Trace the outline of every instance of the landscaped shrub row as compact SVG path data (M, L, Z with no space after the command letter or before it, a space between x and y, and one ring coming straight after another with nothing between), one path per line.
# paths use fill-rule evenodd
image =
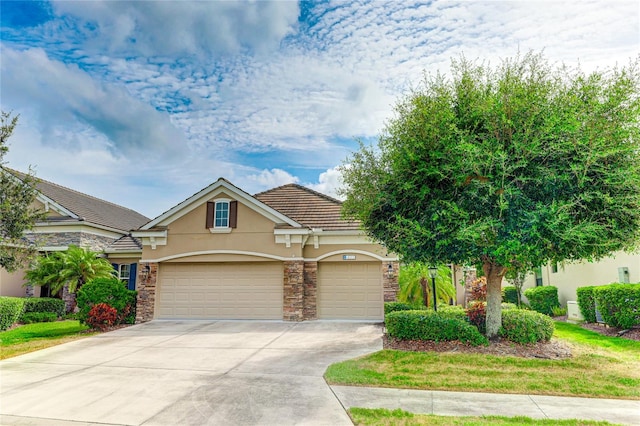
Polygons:
M554 321L548 316L537 312L519 309L508 309L502 311L502 327L500 331L500 335L505 338L516 343L524 344L542 341L549 341L553 334L555 328Z
M388 335L399 339L410 340L450 341L457 340L470 343L475 346L484 344L488 344L486 337L481 334L477 328L460 319L446 317L446 316L433 311L419 310L411 311L398 311L389 313L385 318L385 323Z
M560 306L558 296L557 288L553 286L540 286L538 287L529 288L523 293L527 298L532 309L540 313L551 316L553 313L553 308Z
M58 319L58 315L53 312L28 312L22 314L20 318L19 322L26 324L46 322L53 322Z
M577 288L577 299L580 311L586 322L591 323L596 323L596 317L595 296L594 289L597 287L591 286L581 287Z
M397 311L410 310L414 310L417 308L416 307L408 303L402 302L386 302L384 305L384 311L385 315L389 313Z
M58 317L62 317L65 313L65 303L63 300L55 298L41 298L34 297L25 299L25 303L23 311L25 313L37 312L38 313L54 313Z
M627 329L640 324L640 284L613 284L605 286L597 287L594 289L597 305L603 319L607 325L623 329Z
M0 331L4 331L17 322L24 309L24 304L26 299L22 298L14 297L0 297Z
M137 292L126 288L120 280L113 278L100 278L89 282L83 286L77 293L77 305L79 310L77 317L81 322L90 325L88 322L90 311L96 305L101 304L105 304L115 309L117 314L114 324L133 324L135 321L135 312Z
M502 288L502 296L503 302L512 303L517 305L518 301L518 293L516 287L512 286L506 286Z

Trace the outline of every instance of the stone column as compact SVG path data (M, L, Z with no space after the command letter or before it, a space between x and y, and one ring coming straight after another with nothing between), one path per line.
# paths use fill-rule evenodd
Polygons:
M464 308L468 307L469 302L472 297L472 291L471 291L473 283L477 280L477 274L475 268L470 268L466 269L463 269L465 286L464 289Z
M304 291L303 314L303 320L313 320L317 319L317 273L318 263L314 260L309 262L304 262Z
M383 261L381 269L383 286L384 298L384 302L392 302L397 300L397 294L399 290L398 281L399 266L399 262L395 261ZM391 270L389 270L389 265L391 265Z
M138 293L137 297L136 316L136 323L141 323L151 321L154 317L156 289L158 268L158 263L151 262L149 263L138 263L136 284ZM148 266L148 273L145 272Z
M304 263L301 259L294 261L284 261L283 297L283 321L302 321L304 318Z

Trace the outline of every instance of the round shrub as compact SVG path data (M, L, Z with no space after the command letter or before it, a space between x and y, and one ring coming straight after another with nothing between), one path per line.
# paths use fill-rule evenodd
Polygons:
M551 340L555 327L553 320L546 315L532 311L517 309L511 309L502 311L502 327L500 331L500 336L516 343L525 344Z
M504 303L504 301L501 305L502 310L515 309L519 309L517 305L512 303Z
M26 312L28 313L23 313L20 319L20 323L26 324L46 322L53 322L58 319L58 315L53 312Z
M95 305L90 309L86 322L91 328L100 330L104 331L115 324L118 316L117 310L110 306L105 303L100 303Z
M91 309L95 305L102 303L106 304L116 309L117 313L116 324L124 323L131 324L135 323L136 291L128 290L122 282L114 278L100 278L91 281L80 288L77 293L77 305L79 310L77 316L78 320L84 323L88 324L87 320Z
M477 328L462 320L450 318L433 311L417 310L411 311L398 311L390 313L385 317L385 322L388 336L396 338L406 340L452 341L457 340L468 343L475 346L488 344L486 337L481 334Z
M480 277L474 281L471 285L471 300L478 301L486 301L487 291L486 281L486 277Z
M0 331L4 331L10 327L19 320L24 308L24 304L26 299L22 298L14 297L0 297Z
M463 321L468 322L468 318L464 308L462 306L454 305L442 305L438 307L438 312L437 310L438 315L446 318L450 318L457 319Z
M558 296L557 288L553 286L540 286L538 287L529 288L523 293L527 298L532 309L540 313L551 316L553 313L553 308L560 306Z
M477 302L472 302L466 310L466 314L468 318L469 323L477 327L480 333L484 334L486 331L486 302L476 301Z

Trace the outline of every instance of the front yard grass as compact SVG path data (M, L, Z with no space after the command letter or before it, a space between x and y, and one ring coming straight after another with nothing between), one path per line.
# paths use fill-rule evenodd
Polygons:
M459 426L506 425L532 425L565 426L584 426L611 425L613 424L605 421L600 421L544 419L534 419L527 417L478 416L469 416L461 417L418 414L414 414L401 410L350 408L349 413L355 425L378 426L418 426L422 425L439 426Z
M0 360L9 358L86 337L94 333L83 333L88 327L74 320L40 323L35 323L22 326L6 331L0 333Z
M562 360L531 359L508 356L495 356L478 354L405 352L394 350L383 350L367 356L334 364L324 374L330 384L440 390L570 396L630 399L640 399L640 342L613 337L602 336L573 324L557 323L556 337L572 345L574 357Z

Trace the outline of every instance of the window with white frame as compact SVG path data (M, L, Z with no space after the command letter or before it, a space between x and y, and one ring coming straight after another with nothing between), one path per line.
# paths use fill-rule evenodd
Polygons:
M128 264L120 264L118 267L118 279L126 283L128 287L130 276L130 265Z
M229 228L229 201L215 201L215 209L214 228Z

